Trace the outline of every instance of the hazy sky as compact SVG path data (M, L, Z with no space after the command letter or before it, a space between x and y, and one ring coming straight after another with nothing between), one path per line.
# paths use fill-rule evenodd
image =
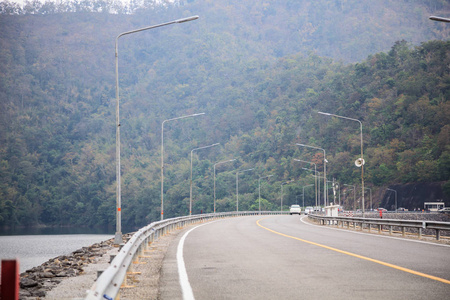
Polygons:
M7 0L10 2L15 3L19 3L22 7L24 4L27 0L9 0ZM47 2L58 2L61 0L37 0L44 3ZM131 0L120 0L118 1L125 3L127 3ZM4 2L6 0L0 0L0 2ZM30 2L35 1L33 0L28 0Z

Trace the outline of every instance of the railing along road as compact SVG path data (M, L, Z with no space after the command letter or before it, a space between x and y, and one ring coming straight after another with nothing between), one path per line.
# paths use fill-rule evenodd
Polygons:
M126 282L126 274L133 262L136 262L141 254L146 251L150 243L173 230L182 228L194 223L229 217L244 216L259 215L259 212L229 212L225 213L205 214L174 218L152 223L136 232L121 249L108 268L99 276L94 284L88 292L85 300L116 299L119 293L121 287ZM265 211L260 213L266 215L287 214L290 212L269 212Z
M351 223L354 229L356 229L358 225L361 231L367 226L369 233L373 225L377 228L380 234L384 226L389 226L389 233L392 234L393 227L401 227L402 235L405 236L406 228L413 228L417 229L418 237L422 239L422 234L423 230L428 229L435 230L435 235L437 240L440 240L440 231L450 231L450 222L425 221L421 220L409 220L387 219L364 218L354 217L334 217L310 214L308 217L322 225L332 225L344 227L345 225L348 229Z

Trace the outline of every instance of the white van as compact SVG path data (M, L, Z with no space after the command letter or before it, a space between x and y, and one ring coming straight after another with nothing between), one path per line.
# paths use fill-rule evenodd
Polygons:
M298 205L291 205L290 210L290 215L295 214L299 214L300 216L301 212L301 207Z

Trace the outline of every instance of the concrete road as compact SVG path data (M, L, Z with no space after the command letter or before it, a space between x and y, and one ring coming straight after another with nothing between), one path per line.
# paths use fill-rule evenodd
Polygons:
M186 230L179 235L177 240L170 246L163 264L161 283L161 299L183 299L183 290L186 299L381 299L450 299L450 246L362 233L314 225L305 222L298 216L262 216L260 217L242 217L219 220ZM180 281L179 271L185 268L187 276Z

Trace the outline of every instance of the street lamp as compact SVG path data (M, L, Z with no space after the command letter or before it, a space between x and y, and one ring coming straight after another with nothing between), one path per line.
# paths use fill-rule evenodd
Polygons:
M204 115L206 113L196 113L198 114L193 114L174 118L165 120L162 122L161 131L161 220L165 219L164 218L164 195L163 191L164 183L164 124L167 122L177 120Z
M198 19L198 16L191 16L191 17L180 19L165 23L163 23L135 30L124 32L118 35L115 40L115 73L116 88L115 86L116 94L116 231L115 235L114 244L121 244L123 240L122 241L121 222L121 175L120 166L121 168L120 159L120 122L119 105L120 101L119 92L119 79L118 56L118 42L119 38L126 35L160 27L177 23L182 23Z
M191 151L191 157L190 174L190 211L189 215L193 214L192 213L192 186L193 178L192 174L193 158L193 152L197 150L204 149L216 146L220 144L221 143L217 143L210 145L193 149Z
M348 186L353 187L354 198L353 205L353 210L356 211L356 197L355 186L353 185L344 184L344 186Z
M361 157L357 160L355 161L355 165L359 167L361 167L361 172L362 192L362 208L363 218L365 215L365 210L364 189L364 166L365 162L363 156L363 135L362 130L363 130L362 126L362 122L360 120L346 117L328 113L321 112L319 111L318 113L323 115L330 116L358 122L360 125L360 135L361 153Z
M326 164L327 162L326 157L326 153L324 149L322 148L297 143L296 145L299 146L306 147L314 149L323 151L324 161L324 206L327 206L327 196L326 185L327 187L326 180Z
M316 207L320 206L320 179L325 177L321 176L319 171L317 171L317 175L312 175L315 179L319 179L317 182L317 197L315 197L319 200L316 203ZM310 171L311 172L315 172L316 174L316 171L311 169L305 168L301 168L304 170ZM326 206L324 202L324 207Z
M232 160L223 161L216 163L215 163L213 167L214 171L214 214L216 211L216 165L217 165L234 161L236 161L236 159L230 159Z
M311 185L304 186L303 189L303 195L302 193L303 197L303 209L305 207L304 202L304 189L307 187L314 186L314 184L309 184Z
M389 188L386 189L389 191L393 191L395 194L395 212L397 212L397 191Z
M367 187L364 189L368 189L370 194L369 193L370 202L370 206L371 210L373 210L372 203L372 195L371 188L367 188Z
M299 162L303 162L311 164L315 165L314 166L314 174L317 175L317 167L316 163L315 163L308 161L301 160L297 159L292 159L295 161ZM318 199L317 198L317 177L315 177L315 205L317 206Z
M260 180L264 178L268 178L274 175L270 175L263 177L259 177L258 182L258 186L259 198L258 196L259 200L259 215L261 215L261 203L260 188Z
M449 23L450 21L450 19L449 18L445 18L436 16L430 16L429 19L435 21L445 22Z
M239 208L239 198L238 200L239 194L238 188L239 184L239 179L238 174L241 173L248 171L250 171L254 169L252 168L250 169L248 169L240 171L238 170L236 173L236 209L237 213L239 211L238 206Z
M283 204L283 185L293 182L295 180L289 180L291 181L287 181L281 184L281 206L280 210L282 214L283 208L282 210Z

